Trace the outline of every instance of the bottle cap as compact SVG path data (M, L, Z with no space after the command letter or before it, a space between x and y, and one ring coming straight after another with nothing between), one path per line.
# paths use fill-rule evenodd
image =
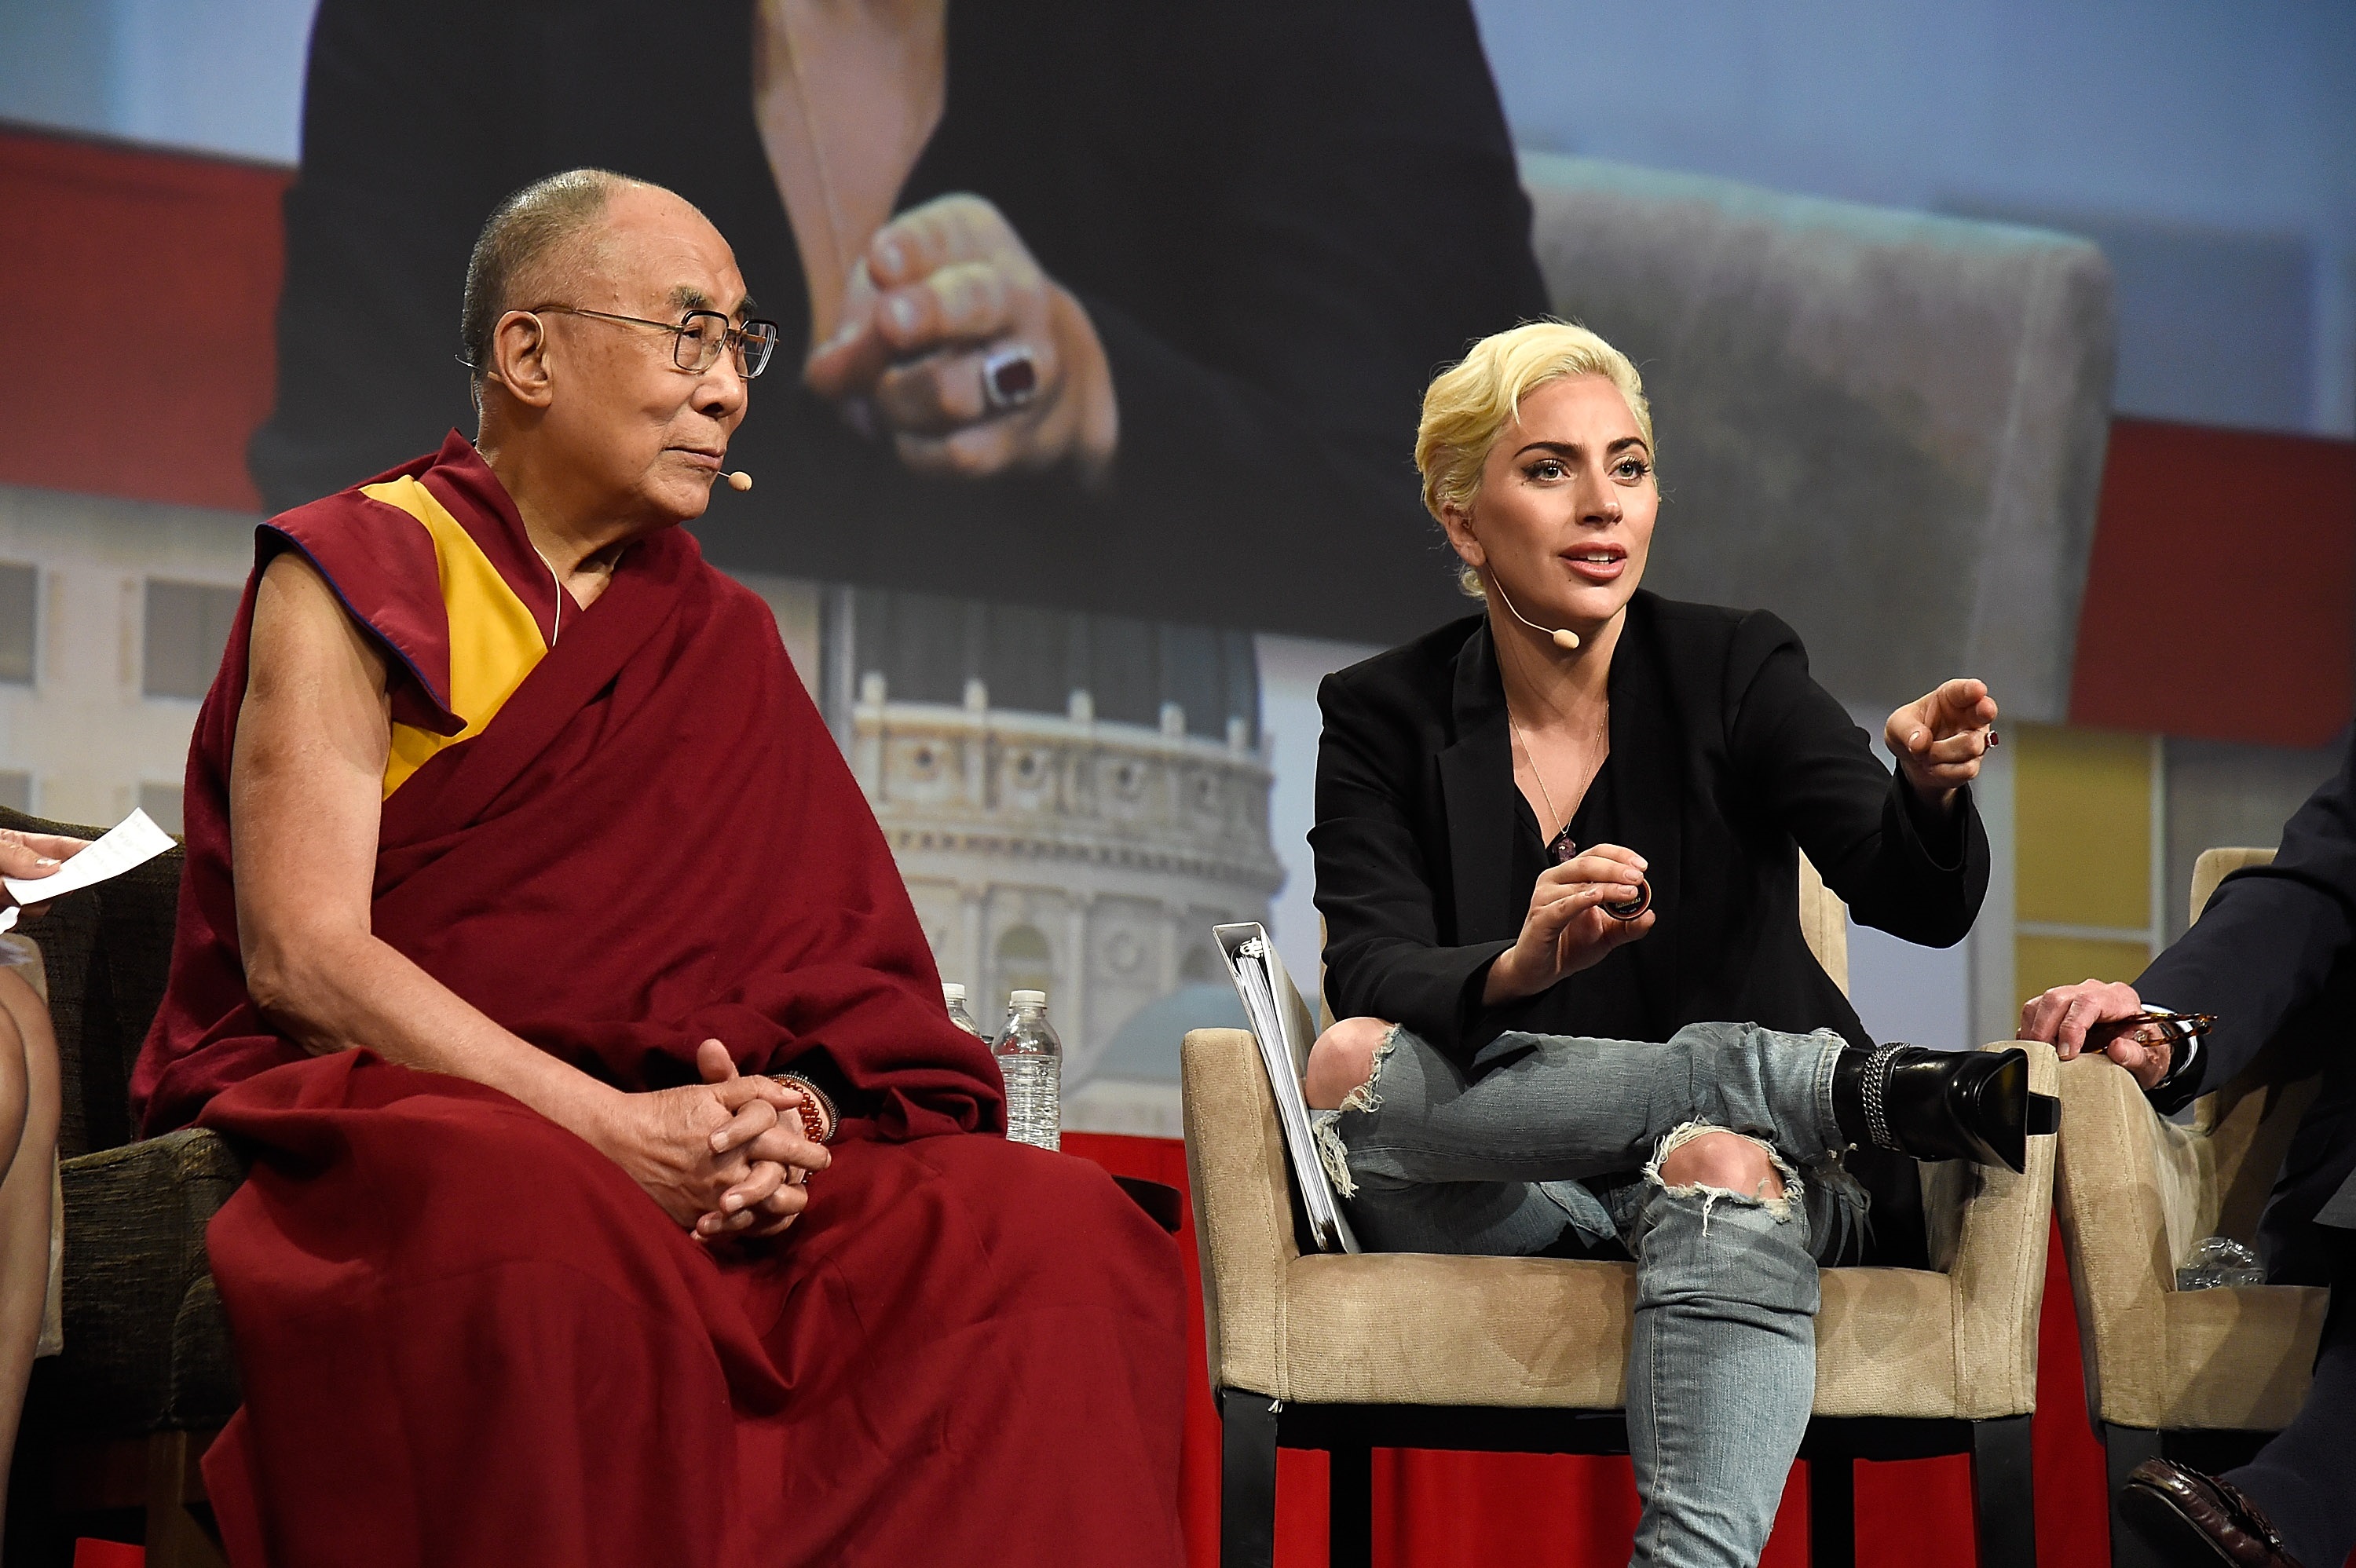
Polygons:
M1016 989L1010 992L1009 1006L1018 1008L1028 1006L1044 1008L1046 1003L1046 994L1044 990L1029 989Z
M944 983L941 987L946 1004L964 1004L968 998L967 987L961 984L954 983Z

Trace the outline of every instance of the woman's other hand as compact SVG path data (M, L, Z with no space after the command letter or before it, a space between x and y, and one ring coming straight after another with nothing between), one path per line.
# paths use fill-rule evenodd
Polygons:
M1960 677L1947 681L1929 694L1893 711L1886 721L1884 741L1905 779L1922 805L1944 811L1952 806L1958 790L1976 777L1999 710L1983 681Z
M0 876L31 880L52 876L65 860L88 847L89 840L0 828ZM46 912L48 904L40 903L25 907L27 916L37 916ZM0 888L0 909L16 902L4 888Z
M1646 861L1630 848L1599 844L1542 874L1534 888L1529 909L1515 945L1494 959L1488 971L1482 999L1488 1006L1537 995L1568 976L1592 966L1616 948L1644 936L1656 923L1655 912L1649 908L1632 921L1611 916L1602 906L1629 904L1642 894Z
M809 386L892 440L904 464L919 472L968 479L1071 464L1084 482L1096 483L1108 470L1117 442L1118 414L1109 365L1092 323L1076 299L1041 269L1012 226L990 201L971 194L950 194L902 213L877 232L849 279L835 335L812 351L803 372ZM1001 395L993 399L984 377L990 365L1000 366ZM1012 361L1028 358L1028 376Z

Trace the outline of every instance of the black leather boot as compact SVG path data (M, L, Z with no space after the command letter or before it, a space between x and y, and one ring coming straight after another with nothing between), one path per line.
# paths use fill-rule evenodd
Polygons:
M1853 1143L1883 1148L1921 1160L1962 1159L2005 1166L2018 1174L2025 1169L2028 1136L2059 1131L2059 1099L2029 1091L2028 1054L2018 1048L2000 1051L1943 1051L1892 1042L1869 1049L1848 1047L1837 1062L1834 1093L1836 1115L1844 1136Z

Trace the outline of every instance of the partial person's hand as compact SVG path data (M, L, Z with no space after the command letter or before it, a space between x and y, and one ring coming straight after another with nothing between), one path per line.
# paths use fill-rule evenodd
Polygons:
M1483 988L1483 1005L1494 1005L1538 994L1569 975L1591 966L1620 946L1641 938L1656 924L1655 912L1649 908L1633 920L1623 921L1608 914L1601 905L1631 903L1642 893L1646 861L1633 850L1612 845L1591 846L1569 861L1550 868L1537 879L1525 921L1515 945L1492 962Z
M878 231L849 277L835 334L809 356L804 379L817 393L841 405L854 424L891 438L903 463L918 472L968 479L1071 464L1085 483L1095 483L1108 469L1117 441L1118 413L1109 366L1094 325L1076 298L1044 272L1010 224L992 204L979 196L952 193L902 213Z
M1960 677L1947 681L1933 692L1891 712L1885 725L1884 741L1910 786L1924 805L1944 810L1951 805L1958 790L1976 777L1999 709L1983 681Z
M0 829L0 876L25 879L37 879L53 875L63 862L87 847L90 841L67 837ZM26 916L34 918L47 912L47 902L25 906ZM0 886L0 909L16 903L5 888Z
M2145 1038L2141 997L2132 986L2089 979L2074 985L2054 987L2023 1004L2020 1039L2052 1042L2061 1060L2069 1061L2086 1051L2104 1054L2129 1072L2146 1091L2156 1087L2173 1063L2173 1047L2166 1041Z
M779 1125L780 1115L799 1099L791 1090L769 1078L734 1076L732 1063L723 1081L615 1097L592 1141L618 1164L679 1223L703 1237L727 1233L726 1223L705 1224L713 1215L728 1219L751 1207L741 1195L733 1203L729 1197L755 1181L758 1162L751 1147ZM726 1058L725 1047L707 1040L699 1051L699 1067L709 1074L712 1054ZM780 1206L798 1213L798 1199ZM824 1150L817 1149L816 1164L824 1165Z
M772 1078L756 1078L762 1096L779 1112L774 1127L745 1139L734 1125L713 1136L715 1152L734 1148L750 1163L747 1176L723 1194L720 1208L699 1218L694 1229L700 1240L758 1240L775 1236L789 1227L807 1205L809 1175L830 1165L832 1157L823 1147L807 1137L800 1111L806 1100L802 1092ZM721 1041L707 1039L698 1049L699 1070L707 1083L723 1084L739 1079L735 1064Z

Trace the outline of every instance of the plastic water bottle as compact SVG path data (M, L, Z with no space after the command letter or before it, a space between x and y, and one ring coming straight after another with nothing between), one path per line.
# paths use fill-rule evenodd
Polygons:
M1007 1103L1007 1135L1010 1139L1049 1149L1060 1148L1060 1074L1063 1051L1060 1040L1047 1019L1044 991L1023 989L1011 992L1005 1029L992 1048L1004 1082Z
M944 983L942 988L945 1002L950 1021L965 1032L978 1039L986 1039L968 1009L967 989L962 984Z
M2177 1290L2181 1291L2265 1284L2265 1272L2257 1255L2248 1246L2221 1235L2209 1236L2196 1245L2189 1261L2177 1269Z

